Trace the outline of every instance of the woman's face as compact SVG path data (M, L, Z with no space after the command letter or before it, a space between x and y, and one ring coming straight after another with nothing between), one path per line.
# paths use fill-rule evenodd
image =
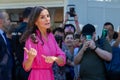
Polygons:
M65 38L65 41L64 41L67 46L73 46L73 44L74 38L72 34L68 34Z
M41 12L36 22L34 23L36 24L38 28L42 29L46 29L50 28L50 17L49 13L47 9L45 9L42 11Z

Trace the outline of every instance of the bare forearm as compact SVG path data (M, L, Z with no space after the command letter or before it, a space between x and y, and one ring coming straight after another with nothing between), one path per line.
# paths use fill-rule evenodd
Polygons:
M27 60L23 62L23 66L25 70L25 71L29 71L31 68L33 61L33 59L27 59Z
M56 57L55 62L60 65L65 63L62 57Z
M112 53L109 52L101 49L100 48L96 48L95 52L96 52L98 56L99 56L103 59L107 61L110 61L112 58Z
M78 20L75 21L76 27L76 33L79 34L80 34L80 28Z
M81 61L84 51L82 48L75 57L74 60L74 64L79 64L80 60Z
M80 28L78 18L77 13L75 17L74 17L76 28L76 33L79 34L80 34Z

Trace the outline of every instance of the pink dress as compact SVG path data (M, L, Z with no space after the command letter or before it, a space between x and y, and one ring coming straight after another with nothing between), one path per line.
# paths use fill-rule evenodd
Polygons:
M28 80L54 80L54 75L52 69L52 63L46 63L44 58L40 56L43 55L41 54L48 56L59 56L63 58L64 60L64 64L59 65L62 66L65 64L66 60L65 54L58 46L54 38L54 36L51 32L49 35L48 33L48 42L43 39L45 38L42 38L44 42L44 45L42 45L40 39L37 37L39 41L38 44L34 44L31 40L30 37L26 42L25 47L29 50L31 48L35 48L37 51L37 55L34 60L32 65L32 69L29 76ZM25 61L28 57L26 52L24 52L24 59Z

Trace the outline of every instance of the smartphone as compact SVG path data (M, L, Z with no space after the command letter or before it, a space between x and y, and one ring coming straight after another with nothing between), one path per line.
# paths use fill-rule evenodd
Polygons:
M90 35L86 35L86 40L91 40L92 38L92 36Z
M108 34L108 30L107 29L103 29L102 32L102 38L106 38L107 34Z
M72 5L67 5L68 9L68 14L69 12L70 17L74 17L75 15L75 5L71 4Z

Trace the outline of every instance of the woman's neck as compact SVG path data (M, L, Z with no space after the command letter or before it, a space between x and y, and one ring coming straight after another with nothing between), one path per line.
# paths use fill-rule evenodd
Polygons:
M74 47L72 46L68 46L68 48L73 55Z
M48 40L47 36L47 32L46 29L39 29L41 33L41 36L47 41Z

